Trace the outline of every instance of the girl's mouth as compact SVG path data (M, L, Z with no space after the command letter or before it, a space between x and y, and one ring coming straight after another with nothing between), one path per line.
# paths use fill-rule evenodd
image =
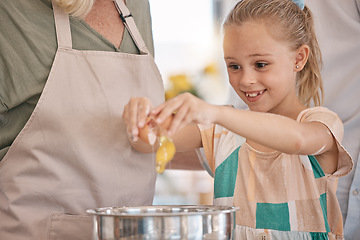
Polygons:
M258 100L266 90L267 89L261 91L245 92L244 91L246 98L249 100L247 101L253 102Z

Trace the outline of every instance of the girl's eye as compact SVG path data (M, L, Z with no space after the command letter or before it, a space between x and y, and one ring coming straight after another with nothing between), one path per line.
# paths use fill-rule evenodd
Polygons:
M259 69L266 67L268 64L267 63L259 62L255 64L256 68L260 68Z
M235 64L230 64L232 65L228 65L228 68L232 70L238 70L242 68L240 66Z

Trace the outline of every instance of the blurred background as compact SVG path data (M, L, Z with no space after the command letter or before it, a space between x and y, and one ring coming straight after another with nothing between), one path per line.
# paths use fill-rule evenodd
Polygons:
M237 1L233 0L161 0L150 0L155 50L155 59L164 80L167 100L185 91L189 91L206 101L215 104L225 104L232 103L236 105L237 99L229 85L222 51L221 25L226 14ZM167 170L162 174L158 175L154 205L180 204L213 204L213 178L205 171L191 171Z

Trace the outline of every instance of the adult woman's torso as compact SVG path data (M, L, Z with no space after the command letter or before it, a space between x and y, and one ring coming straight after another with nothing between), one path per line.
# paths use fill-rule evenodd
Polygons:
M4 156L15 138L28 120L37 103L50 71L57 47L53 13L51 7L51 2L47 0L32 0L28 1L15 0L11 1L0 2L0 50L1 54L0 65L0 161ZM124 32L120 47L111 42L92 27L86 21L70 18L73 44L73 49L118 52L123 52L133 54L140 54L126 28ZM152 55L154 54L149 7L148 0L132 0L127 3L147 47Z
M53 57L45 58L34 56L40 62L50 58L49 67L50 73L44 75L47 79L40 90L40 97L33 102L35 107L29 118L0 163L0 217L3 221L0 225L0 235L8 239L84 239L91 236L91 218L84 213L86 209L104 206L141 205L151 204L153 198L156 175L151 157L132 150L127 138L121 116L124 105L132 95L147 96L156 104L162 102L164 97L162 80L151 55L144 45L136 27L130 19L126 21L137 47L141 54L121 53L114 45L98 34L83 22L71 21L71 29L68 16L61 11L56 14L56 34L54 40L60 46ZM105 43L114 51L74 50L76 39L74 32L78 28L95 35L94 41ZM24 31L29 46L35 43L32 33L41 37L43 32L27 31L28 22L20 17L20 25L25 24ZM3 105L7 110L6 115L10 110L9 103L2 101ZM38 69L31 67L26 67L29 72L37 73ZM32 9L32 14L36 15L38 9ZM41 83L29 76L30 81ZM25 88L33 86L25 83ZM45 42L50 40L43 37ZM21 63L17 68L22 69Z

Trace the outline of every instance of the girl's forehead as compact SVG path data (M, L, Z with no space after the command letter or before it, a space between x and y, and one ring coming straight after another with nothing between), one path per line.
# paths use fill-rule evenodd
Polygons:
M239 41L243 40L246 41L250 39L262 41L260 40L275 40L271 34L271 31L270 31L268 26L264 23L252 22L246 22L239 25L235 25L235 24L228 26L224 28L224 40L235 40Z
M264 53L268 54L275 51L282 51L289 50L287 46L284 42L274 38L274 34L270 31L273 30L264 23L260 22L246 22L239 25L235 25L235 24L224 27L224 38L223 43L225 52L233 53L238 52L242 52L245 54Z

